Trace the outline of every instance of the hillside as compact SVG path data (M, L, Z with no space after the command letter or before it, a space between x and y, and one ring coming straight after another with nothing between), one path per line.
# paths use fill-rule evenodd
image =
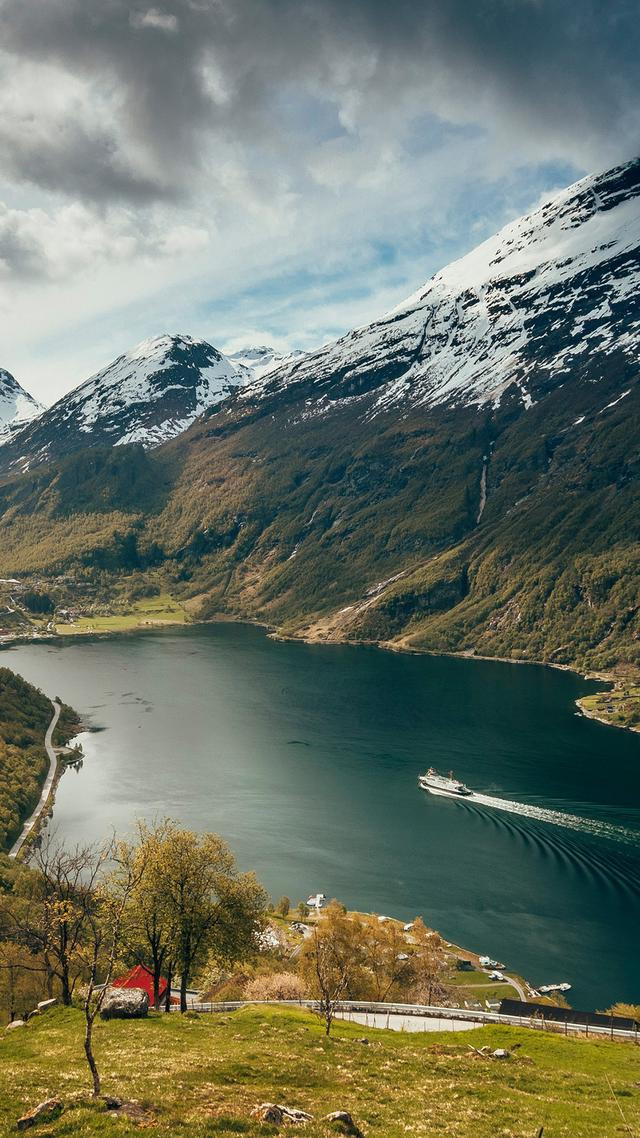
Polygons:
M49 766L44 746L44 737L52 715L51 701L39 690L7 668L1 667L0 672L0 850L7 849L20 832L23 821L31 813L39 799L42 785ZM77 728L78 718L71 708L63 706L54 741L57 745L67 742Z
M151 452L128 446L80 453L0 484L0 573L109 572L117 589L129 574L162 574L162 587L205 617L221 611L266 622L286 635L388 642L417 650L462 651L599 668L639 663L640 522L638 466L640 315L640 159L578 183L440 273L388 316L314 353L281 364L232 395L167 444Z
M543 1125L545 1138L603 1138L630 1130L640 1122L636 1051L632 1045L569 1039L524 1029L484 1028L469 1032L416 1035L369 1030L365 1047L362 1026L337 1023L328 1041L317 1018L295 1010L252 1008L228 1015L150 1016L147 1020L100 1023L95 1032L95 1048L106 1072L105 1093L139 1102L142 1119L158 1135L204 1138L215 1135L280 1133L278 1128L251 1120L251 1109L263 1102L279 1102L307 1110L317 1117L337 1109L349 1110L367 1138L403 1138L406 1134L476 1138L537 1135ZM51 1138L74 1133L89 1136L113 1132L113 1118L106 1117L103 1104L88 1101L86 1067L82 1050L83 1015L71 1009L51 1012L0 1039L4 1083L0 1115L7 1134L23 1112L49 1096L60 1095L68 1107L60 1119L45 1128ZM469 1048L475 1046L518 1048L505 1062L483 1060ZM338 1133L336 1129L316 1123L299 1130L321 1138ZM126 1119L118 1119L118 1134L138 1134L140 1126ZM298 1133L298 1127L285 1127L283 1133Z

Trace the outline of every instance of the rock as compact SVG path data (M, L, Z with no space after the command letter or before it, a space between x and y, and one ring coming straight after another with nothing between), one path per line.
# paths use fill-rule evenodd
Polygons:
M370 1042L368 1038L364 1037L362 1037L357 1039L357 1042L363 1045L369 1045Z
M28 1021L32 1019L33 1017L41 1015L41 1012L37 1008L25 1014L25 1020Z
M508 1050L501 1048L492 1051L492 1057L496 1059L502 1060L510 1058L510 1053Z
M64 1107L62 1101L55 1098L51 1098L41 1103L19 1119L17 1121L16 1126L19 1131L23 1131L44 1122L51 1122L55 1120L62 1114Z
M269 1122L277 1125L281 1125L285 1122L302 1123L313 1120L313 1116L302 1110L295 1108L291 1108L273 1103L263 1103L256 1107L251 1113L252 1117L256 1118L262 1122Z
M26 1021L21 1019L17 1019L12 1021L6 1025L5 1031L9 1031L18 1028L26 1026Z
M109 987L106 992L101 1008L100 1013L102 1019L121 1018L139 1018L147 1015L149 1008L149 997L147 992L140 988L123 988Z
M283 1114L281 1108L276 1104L264 1103L252 1110L251 1115L263 1122L273 1123L280 1126L283 1122Z
M334 1126L338 1133L356 1138L364 1138L362 1132L356 1124L348 1111L336 1111L327 1115L322 1121Z
M41 1001L37 1005L37 1009L40 1013L45 1012L58 1003L57 998L56 997Z
M115 1096L106 1095L102 1095L102 1100L105 1104L106 1110L119 1110L123 1105L123 1100Z

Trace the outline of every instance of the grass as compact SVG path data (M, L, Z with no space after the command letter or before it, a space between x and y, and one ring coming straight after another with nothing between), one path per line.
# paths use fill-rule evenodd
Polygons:
M640 730L640 685L628 682L622 682L615 689L583 697L577 701L582 710L588 715L595 717L606 723L616 726Z
M307 1109L317 1117L337 1109L349 1110L369 1138L405 1138L406 1134L444 1138L532 1138L544 1124L545 1138L611 1138L619 1133L636 1133L640 1123L637 1050L630 1044L579 1040L518 1028L483 1028L467 1032L418 1035L368 1030L369 1047L361 1044L363 1027L339 1022L328 1041L317 1017L291 1008L249 1008L233 1014L192 1017L150 1015L145 1021L99 1023L95 1033L95 1049L103 1075L103 1092L135 1100L151 1109L155 1136L205 1138L227 1134L264 1135L277 1133L275 1128L250 1120L251 1108L263 1101L277 1101ZM0 1095L0 1128L8 1135L23 1112L49 1096L60 1095L68 1106L61 1118L46 1127L47 1138L83 1138L114 1133L114 1120L84 1097L89 1076L82 1055L83 1016L78 1011L58 1009L0 1039L0 1067L5 1088ZM519 1048L508 1062L483 1060L469 1048L481 1046ZM118 1135L133 1135L139 1128L123 1118L117 1122ZM316 1123L303 1132L317 1138L336 1133ZM630 1127L625 1130L619 1107Z
M80 616L73 624L60 623L56 627L57 633L63 635L78 635L103 632L118 632L170 624L184 624L189 622L189 615L183 606L168 594L162 594L134 602L126 612L103 615Z

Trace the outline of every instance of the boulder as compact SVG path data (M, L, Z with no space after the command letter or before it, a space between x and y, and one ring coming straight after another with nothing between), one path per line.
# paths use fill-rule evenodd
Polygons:
M499 1048L492 1052L492 1056L494 1059L503 1060L510 1058L510 1053L507 1049Z
M37 1010L42 1013L48 1010L52 1007L57 1004L57 1000L55 997L38 1002L37 1006Z
M23 1131L41 1123L51 1122L57 1119L62 1113L64 1108L61 1100L55 1098L51 1098L41 1103L19 1119L17 1120L16 1127L18 1131Z
M5 1031L9 1031L18 1028L26 1026L26 1021L21 1019L17 1019L12 1021L6 1025Z
M140 988L127 988L109 987L106 992L100 1010L101 1018L107 1020L113 1018L139 1018L147 1015L149 1008L149 997L147 992Z
M268 1122L277 1125L281 1125L286 1122L299 1123L304 1123L313 1119L313 1116L302 1110L295 1108L291 1108L273 1103L262 1103L251 1112L252 1116L263 1122Z
M323 1122L328 1123L334 1127L337 1133L349 1136L352 1138L364 1138L362 1132L357 1126L349 1112L345 1111L335 1111L324 1117Z

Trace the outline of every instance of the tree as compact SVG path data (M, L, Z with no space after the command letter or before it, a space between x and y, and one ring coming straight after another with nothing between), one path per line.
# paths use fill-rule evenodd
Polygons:
M325 1020L326 1034L329 1035L338 1004L346 996L350 984L362 969L363 946L363 927L359 919L347 916L339 905L332 901L309 936L303 944L300 957L301 972L314 996L318 999L319 1011Z
M68 849L48 839L36 850L33 860L34 873L25 876L21 893L5 899L2 908L3 923L11 939L29 949L33 960L32 968L45 972L48 990L52 990L54 978L59 981L62 1003L70 1006L77 981L86 974L86 959L82 951L91 928L91 921L96 903L96 884L103 865L94 847L87 845Z
M300 901L297 907L298 913L301 920L305 920L309 916L310 910L308 905L305 901Z
M115 863L116 867L108 882L98 884L95 893L95 904L91 908L88 920L89 930L85 945L88 961L89 979L83 1005L85 1020L84 1051L92 1077L94 1097L99 1097L101 1089L101 1079L93 1050L93 1028L95 1019L101 1008L111 980L121 939L126 910L135 889L144 874L144 860L140 858L129 858L130 847L124 844L118 847L112 842L95 850L95 868L94 881L107 863ZM99 964L102 964L102 984L96 995L96 984Z
M216 834L197 835L191 831L177 829L173 823L166 821L166 830L154 856L154 871L162 880L166 902L166 911L171 925L175 964L180 971L180 1007L183 1012L187 1009L187 989L197 969L204 961L208 953L214 954L219 961L229 964L246 958L256 950L256 933L259 929L267 898L265 893L253 874L239 874L228 844Z
M10 1023L27 1009L33 1008L36 1002L43 998L43 963L35 958L24 945L9 940L0 942L0 1007L6 1010Z
M138 840L136 844L122 845L120 851L122 865L130 868L133 879L130 901L125 916L123 939L129 953L138 963L148 965L153 974L153 1001L155 1009L160 1007L160 987L164 971L167 979L169 992L171 980L174 932L162 868L162 843L170 834L171 824L166 819L150 826L143 822L138 823Z
M431 1005L435 1003L440 1006L450 997L450 987L446 984L447 962L444 950L444 943L438 933L428 929L420 917L414 921L411 933L411 956L415 987L415 995L419 1001Z
M363 963L370 977L370 990L367 994L375 1001L384 1002L393 995L400 995L399 990L408 988L414 977L414 955L408 952L406 938L401 926L394 921L380 922L375 917L362 922L363 940L362 953Z
M282 896L279 901L276 907L276 912L284 918L286 918L290 910L291 905L290 900L287 896Z

